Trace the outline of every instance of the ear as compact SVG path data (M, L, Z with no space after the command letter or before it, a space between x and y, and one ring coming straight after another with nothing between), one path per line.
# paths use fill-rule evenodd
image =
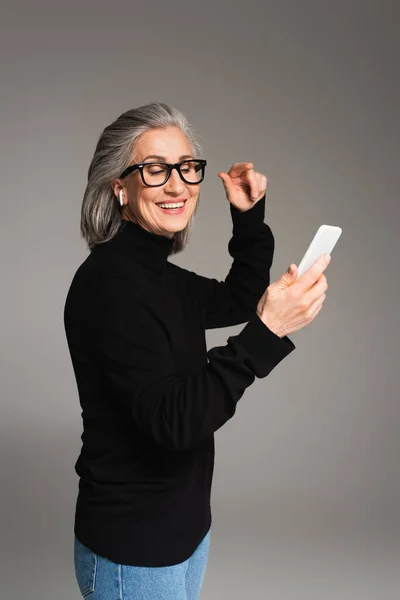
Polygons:
M123 183L121 179L119 178L115 178L111 183L114 193L117 198L119 198L119 194L121 189L123 189Z

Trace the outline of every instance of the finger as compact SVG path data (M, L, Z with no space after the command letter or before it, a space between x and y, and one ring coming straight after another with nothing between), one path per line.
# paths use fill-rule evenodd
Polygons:
M261 177L261 190L264 194L265 193L267 188L268 182L267 176L263 175Z
M255 200L259 198L260 194L260 186L259 179L255 171L254 170L250 170L246 172L245 176L244 176L250 187L250 195L253 200Z
M267 187L267 178L265 175L257 173L258 183L258 193L256 197L257 198L259 198L265 195Z
M318 280L320 276L327 267L330 261L330 258L327 262L325 259L325 254L322 254L303 275L298 278L294 285L301 288L303 292L307 291Z
M254 167L253 163L249 162L237 162L232 166L228 172L229 175L233 177L240 176L244 171L253 169Z
M249 180L249 184L251 187L251 196L253 200L261 199L261 197L265 195L267 186L267 177L262 174L255 172L256 179L256 183L253 181L251 181L252 175L252 171L249 171L246 176Z
M314 320L317 315L321 310L323 307L323 302L319 303L316 303L312 312L310 316L312 321Z
M312 310L313 306L317 303L323 302L326 298L326 292L324 292L324 288L320 286L319 287L319 288L314 289L305 293L304 297L308 302L310 307L309 310Z

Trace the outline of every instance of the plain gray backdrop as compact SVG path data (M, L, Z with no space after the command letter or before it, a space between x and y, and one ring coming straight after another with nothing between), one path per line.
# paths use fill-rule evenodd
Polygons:
M218 172L238 161L251 161L268 179L266 218L276 238L271 283L279 278L291 262L298 264L320 224L336 225L344 229L326 273L329 287L323 309L310 325L290 335L297 348L265 379L255 381L240 400L235 416L216 433L216 457L212 497L213 524L209 560L201 600L259 598L271 600L334 599L392 600L400 595L399 458L399 188L399 9L396 1L280 1L274 2L84 2L80 3L16 2L1 7L0 65L2 318L1 429L1 596L10 600L79 600L73 565L73 518L78 486L74 465L81 449L81 412L63 327L63 305L73 274L88 254L79 232L80 210L90 160L101 131L124 111L156 100L172 104L185 113L199 135L208 164L192 238L186 250L170 260L204 275L224 279L232 263L226 247L232 233L229 206ZM241 326L206 332L208 347L224 344Z

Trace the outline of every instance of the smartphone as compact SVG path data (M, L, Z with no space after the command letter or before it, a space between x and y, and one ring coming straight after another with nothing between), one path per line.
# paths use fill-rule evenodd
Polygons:
M320 256L325 253L330 255L342 232L341 227L323 224L318 229L306 252L298 266L298 275L296 280L307 271Z

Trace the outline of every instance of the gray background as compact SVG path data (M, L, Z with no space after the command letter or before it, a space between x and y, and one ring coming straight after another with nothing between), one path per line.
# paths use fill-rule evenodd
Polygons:
M201 599L393 599L399 596L400 579L398 387L399 219L399 11L395 2L325 1L282 2L144 3L15 3L1 8L0 65L2 314L1 433L1 595L10 600L26 598L69 600L80 598L73 571L73 514L79 482L73 468L80 450L81 418L77 392L63 329L62 309L73 273L88 254L79 233L80 209L89 162L102 129L125 110L153 101L172 103L186 114L200 135L208 165L193 236L186 251L170 260L202 274L224 279L231 263L227 250L231 229L229 209L218 170L227 171L235 161L248 161L268 177L266 219L275 234L276 246L270 282L277 280L291 262L299 263L318 227L324 222L344 229L326 273L329 287L323 310L309 326L290 336L297 349L266 378L255 382L240 400L235 417L216 433L216 461L212 496L213 526L209 559ZM207 332L208 347L223 344L243 326Z

